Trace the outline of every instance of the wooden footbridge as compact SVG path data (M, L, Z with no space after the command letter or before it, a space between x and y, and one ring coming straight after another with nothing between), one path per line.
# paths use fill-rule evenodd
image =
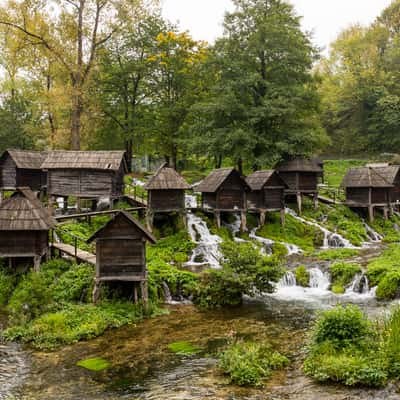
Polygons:
M60 243L52 243L50 246L52 251L56 250L60 253L73 258L78 262L88 263L89 264L96 265L96 255L80 249L75 245L74 246L69 244L58 242Z

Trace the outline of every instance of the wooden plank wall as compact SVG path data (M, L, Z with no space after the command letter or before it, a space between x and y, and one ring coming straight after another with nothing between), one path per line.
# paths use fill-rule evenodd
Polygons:
M182 190L151 190L151 193L149 207L153 210L157 210L161 211L166 210L179 210L185 208L184 191Z
M0 255L17 255L21 256L34 254L39 255L43 255L46 251L48 247L48 231L0 231Z
M2 162L0 165L0 188L16 188L17 183L16 178L17 178L16 171L16 165L15 163L9 155L7 155L7 156Z

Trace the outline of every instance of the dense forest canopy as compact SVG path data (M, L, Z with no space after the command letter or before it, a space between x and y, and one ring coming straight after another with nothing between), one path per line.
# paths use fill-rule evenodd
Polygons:
M234 0L235 10L225 15L223 35L213 44L197 41L161 16L158 0L56 0L50 1L8 0L0 12L0 39L1 55L0 150L10 147L32 148L109 149L130 148L136 154L164 158L176 167L181 160L201 160L219 167L225 159L241 168L254 169L273 165L277 161L295 156L310 155L323 151L352 154L359 152L399 152L400 137L397 133L400 123L399 45L400 37L400 0L395 0L368 28L355 25L342 32L333 44L328 58L321 59L318 50L312 45L310 35L301 31L300 20L291 4L283 0Z

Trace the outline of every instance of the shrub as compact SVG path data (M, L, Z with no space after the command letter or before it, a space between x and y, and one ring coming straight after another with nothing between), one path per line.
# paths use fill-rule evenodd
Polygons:
M385 300L393 299L399 296L400 292L400 270L393 270L385 274L383 278L378 285L376 292L376 296L378 299Z
M369 279L372 286L377 286L385 277L388 273L392 271L396 271L400 270L400 247L397 243L396 245L393 244L378 257L369 263L367 269L367 275Z
M14 288L16 282L16 278L15 274L9 271L5 268L1 266L0 267L0 306L4 306L8 301L11 295Z
M317 319L313 329L313 342L317 344L328 341L339 348L346 346L352 343L359 343L367 337L371 332L371 325L367 318L357 306L350 305L344 306L339 305L332 309L322 312Z
M354 278L356 274L361 272L361 267L357 264L353 264L342 262L338 262L330 265L330 271L332 278L332 288L343 288L343 292L345 287L351 283Z
M382 332L383 346L388 366L389 375L394 378L399 379L400 377L400 306L395 306L392 310L389 316L385 319Z
M309 287L310 277L310 273L309 273L304 265L300 265L302 266L297 267L295 271L296 282L299 286L308 287Z
M268 378L273 370L282 368L288 364L289 360L284 356L279 353L274 351L267 345L248 342L237 343L232 345L220 355L218 366L223 370L225 374L229 375L231 381L241 386L258 386L264 378Z
M360 251L356 249L342 248L339 248L335 249L330 249L321 251L317 253L316 252L316 257L321 260L330 261L340 260L344 260L359 255Z

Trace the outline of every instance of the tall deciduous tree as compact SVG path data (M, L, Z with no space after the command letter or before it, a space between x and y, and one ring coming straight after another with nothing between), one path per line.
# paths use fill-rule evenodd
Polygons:
M300 18L296 16L292 6L282 0L233 0L237 10L225 16L225 33L223 38L217 41L214 51L213 73L215 80L208 97L195 108L195 112L201 114L202 118L196 117L194 132L200 130L203 134L194 136L194 146L201 151L207 151L216 157L229 156L236 160L240 170L244 161L256 168L295 155L309 154L319 148L326 138L320 124L318 117L319 100L311 70L316 53L307 34L303 33L300 28Z
M138 3L134 0L119 1L105 0L59 0L39 1L25 0L21 1L9 0L0 14L0 24L14 30L15 34L22 34L28 39L32 46L40 47L46 56L50 55L64 71L68 80L68 86L71 103L71 131L70 144L72 149L80 149L81 125L82 114L84 111L84 96L87 83L96 61L99 49L109 40L116 31L129 23L128 17L132 15L131 9Z

